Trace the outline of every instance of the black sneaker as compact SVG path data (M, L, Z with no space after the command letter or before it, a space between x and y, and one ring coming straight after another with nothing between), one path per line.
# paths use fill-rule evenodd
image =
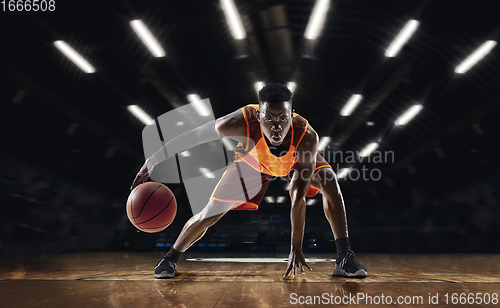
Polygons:
M176 268L177 264L173 261L168 258L164 257L158 263L155 267L155 273L154 277L159 279L164 278L171 278L175 276L176 272Z
M361 264L356 260L355 255L353 251L349 250L344 254L342 258L338 258L332 275L338 276L351 277L358 277L363 278L367 276L367 269Z

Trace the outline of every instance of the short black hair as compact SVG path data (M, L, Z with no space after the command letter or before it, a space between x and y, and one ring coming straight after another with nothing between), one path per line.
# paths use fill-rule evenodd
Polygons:
M273 83L265 86L259 91L259 98L260 102L278 102L291 101L292 93L285 85L277 83Z

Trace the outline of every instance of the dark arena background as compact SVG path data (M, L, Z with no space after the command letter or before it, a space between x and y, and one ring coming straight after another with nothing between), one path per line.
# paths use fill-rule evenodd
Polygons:
M500 307L500 166L498 157L500 102L500 50L496 43L500 35L499 3L495 1L260 0L112 1L6 0L1 2L0 25L1 148L0 153L0 307L324 307L335 306L386 307ZM320 151L336 172L346 206L352 249L368 270L368 278L358 279L332 276L336 254L335 240L323 211L321 194L307 200L303 253L314 271L283 279L290 247L290 201L287 182L274 178L258 211L230 211L182 256L175 278L158 280L153 277L154 266L175 241L184 224L193 214L184 182L165 183L175 194L178 208L174 223L159 233L143 233L129 222L124 208L135 176L144 162L142 132L146 125L127 108L135 104L153 119L192 102L192 93L209 100L216 119L246 105L259 103L257 91L267 83L286 83L293 93L293 109L308 120L320 136ZM153 54L133 30L132 20L141 20L157 41L164 54ZM92 66L80 68L59 50L61 42L68 44ZM242 22L240 32L230 27L232 19ZM229 162L234 156L231 147L223 144ZM237 9L231 20L226 5Z

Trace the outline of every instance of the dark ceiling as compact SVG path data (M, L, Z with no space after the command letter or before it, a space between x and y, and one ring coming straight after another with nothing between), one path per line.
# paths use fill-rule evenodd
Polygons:
M498 40L500 23L496 1L332 1L321 35L313 42L304 39L304 32L315 1L302 0L234 1L246 27L247 39L237 42L231 35L218 1L124 1L56 1L55 12L2 12L0 62L2 106L2 151L100 189L107 187L115 194L126 193L143 160L141 133L144 125L127 111L126 105L137 104L154 118L188 102L186 95L193 93L210 100L216 117L222 116L244 105L258 102L253 83L259 80L267 83L295 81L294 104L295 111L307 118L319 135L332 137L329 151L359 151L370 142L380 142L380 151L394 151L394 162L365 164L369 168L379 168L383 175L380 181L340 180L347 198L386 198L415 188L429 191L448 190L499 171L496 149L499 109L500 51L497 46L480 62L465 74L454 74L454 67L486 40ZM136 36L128 22L134 19L142 19L165 49L168 56L155 59ZM383 52L409 19L419 19L420 27L396 58L385 58ZM96 67L97 73L85 74L59 52L52 43L56 40L65 40ZM405 127L394 127L394 120L415 102L424 105L423 111ZM351 117L342 118L338 112L353 93L361 93L364 98ZM349 164L329 159L333 166L361 168L362 164ZM269 194L279 195L285 193L275 184Z

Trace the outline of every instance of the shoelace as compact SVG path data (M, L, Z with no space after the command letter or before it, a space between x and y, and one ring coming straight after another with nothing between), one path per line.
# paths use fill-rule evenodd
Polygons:
M352 251L347 251L347 252L344 257L341 261L339 265L340 265L341 268L343 268L347 262L349 258L350 258L355 255L354 254Z

